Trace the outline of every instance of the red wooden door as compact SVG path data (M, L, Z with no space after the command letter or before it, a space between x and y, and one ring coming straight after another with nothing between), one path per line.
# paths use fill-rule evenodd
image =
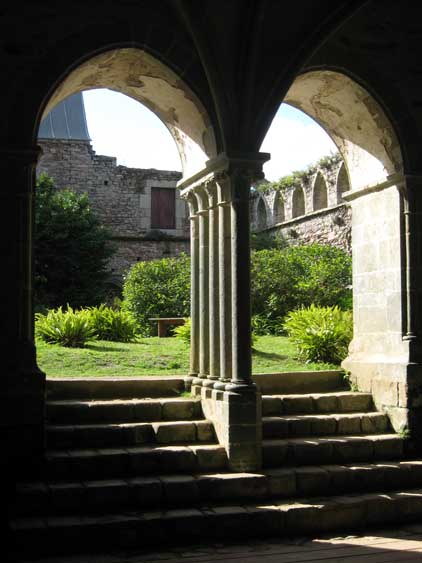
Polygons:
M151 228L164 229L175 229L175 188L163 188L153 187L151 190Z

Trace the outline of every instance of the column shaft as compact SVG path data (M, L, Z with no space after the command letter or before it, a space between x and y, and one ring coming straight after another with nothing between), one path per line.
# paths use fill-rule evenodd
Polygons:
M188 200L190 219L191 253L191 327L190 350L190 376L194 377L198 376L199 370L199 232L196 197L190 196Z
M196 191L195 195L197 196L199 209L198 208L199 222L199 378L206 378L209 373L209 228L208 205L207 199L202 189Z
M218 253L219 249L218 244L218 234L219 222L217 202L217 190L215 182L210 182L207 188L209 207L209 311L209 380L217 380L220 375L220 340L219 327L220 323L219 312L219 272Z
M221 385L216 383L216 388L224 387L226 383L230 382L232 374L232 338L231 315L231 226L229 182L225 179L221 179L218 183L218 215L219 225L218 248L219 272L219 316L220 320L219 327L220 349L220 379Z
M237 386L250 385L252 368L251 357L250 292L250 222L249 213L250 181L247 175L237 170L231 176L232 201L231 206L231 264L232 286L231 290L232 312L232 383Z

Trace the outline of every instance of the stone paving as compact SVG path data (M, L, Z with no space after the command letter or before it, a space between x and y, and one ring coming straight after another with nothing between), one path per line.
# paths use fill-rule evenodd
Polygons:
M240 562L255 563L261 562L268 563L295 563L315 561L337 563L344 559L348 562L363 562L376 563L398 561L422 561L422 523L398 528L384 528L380 530L371 531L370 535L328 536L320 536L314 539L308 538L252 540L240 543L234 542L198 544L180 547L167 547L160 550L123 550L104 553L81 554L68 557L37 559L37 563L146 563L159 562L174 563L178 562L197 563L219 562L224 563L236 563ZM18 563L30 563L34 559L26 558Z

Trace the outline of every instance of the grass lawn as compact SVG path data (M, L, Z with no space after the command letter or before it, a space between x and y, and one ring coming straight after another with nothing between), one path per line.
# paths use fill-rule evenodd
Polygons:
M154 337L141 339L135 343L121 343L101 341L91 341L83 348L66 348L37 341L37 354L39 367L50 377L105 376L170 375L184 375L188 373L189 365L189 346L177 338L160 338ZM285 337L261 336L256 339L253 350L253 373L334 369L339 367L332 364L318 364L312 363L306 364L298 360L294 345Z

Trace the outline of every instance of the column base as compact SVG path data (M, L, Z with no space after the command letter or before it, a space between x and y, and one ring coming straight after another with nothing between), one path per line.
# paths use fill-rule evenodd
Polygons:
M219 443L225 447L228 458L229 467L232 471L241 472L259 471L262 466L262 425L261 402L260 394L254 386L250 386L241 393L232 391L212 389L202 387L198 394L201 398L202 405L205 416L213 422Z

